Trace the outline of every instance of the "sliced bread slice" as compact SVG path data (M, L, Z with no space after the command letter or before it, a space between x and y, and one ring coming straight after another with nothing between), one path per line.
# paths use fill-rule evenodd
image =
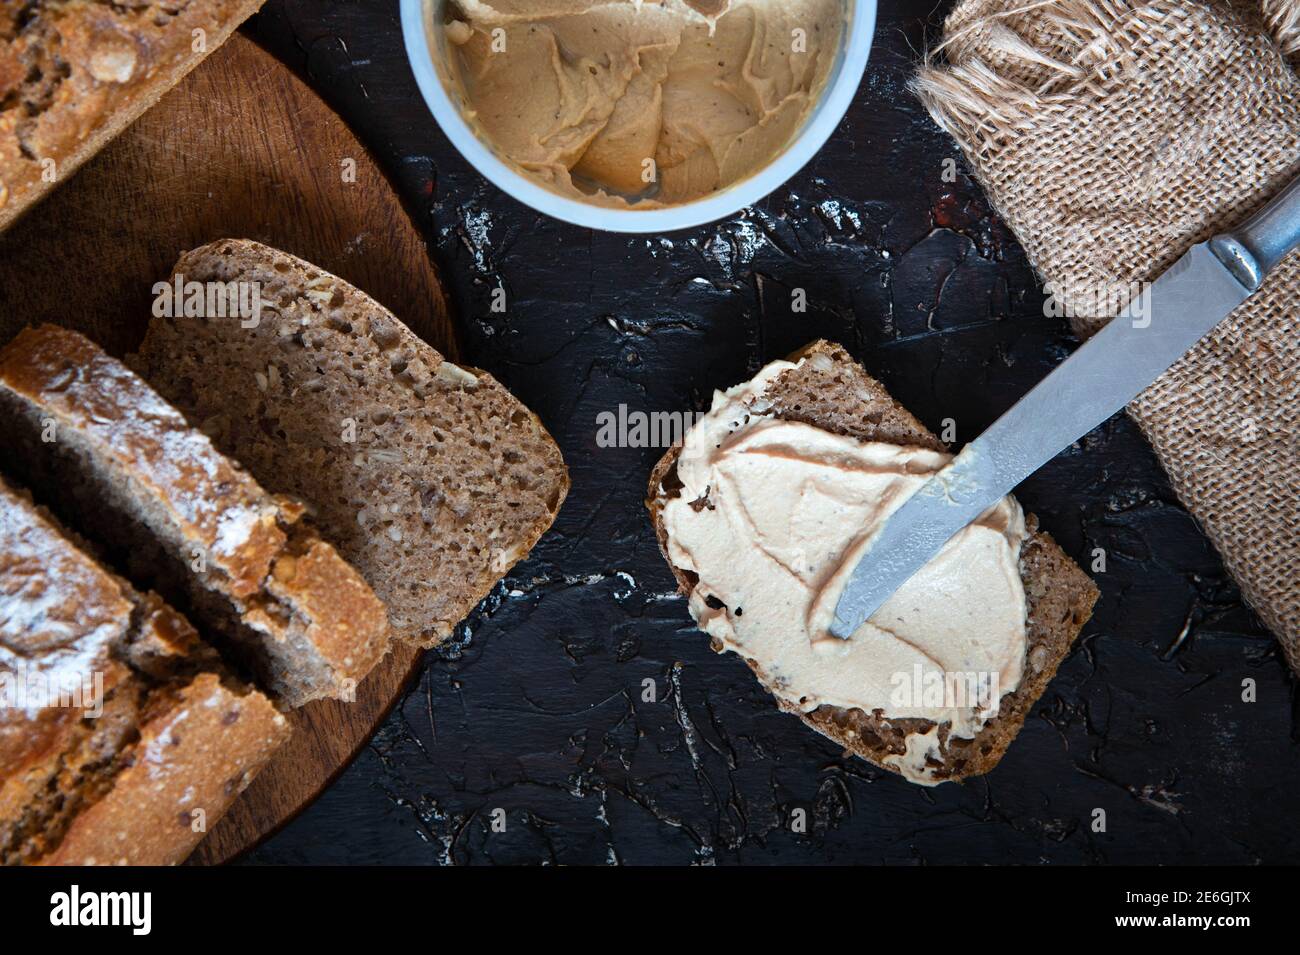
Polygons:
M4 230L153 105L261 6L262 0L193 0L158 2L135 0L126 3L28 2L9 0L0 6L0 232Z
M173 864L183 860L290 734L289 724L265 696L232 678L186 620L153 593L141 594L105 567L45 510L0 478L0 685L7 697L0 701L0 863L94 863Z
M348 697L387 649L387 612L358 573L301 521L301 505L269 494L125 366L73 331L47 325L25 330L0 353L0 459L66 521L102 544L110 558L134 579L181 602L283 702L295 706L319 697Z
M927 760L926 777L932 783L962 779L988 772L997 764L1056 671L1091 612L1098 595L1095 585L1046 533L1038 529L1034 515L1026 515L1026 539L1021 549L1019 565L1027 603L1027 652L1018 688L1001 699L997 714L971 739L948 735L946 724L938 726L941 758ZM839 346L818 340L791 357L798 365L774 378L762 396L768 414L867 442L878 442L943 451L944 445L900 405ZM907 751L907 736L935 731L935 722L921 719L887 719L882 712L823 705L807 713L779 699L777 704L855 755L897 773L897 762ZM681 447L670 448L652 472L647 503L660 546L683 593L689 596L699 582L693 571L673 565L662 515L664 506L683 487L675 471ZM762 670L753 659L746 662L762 680Z
M553 522L569 488L568 474L556 444L536 416L487 373L447 361L374 300L338 278L286 253L249 241L225 240L188 252L177 262L171 283L242 283L248 301L255 286L264 305L259 318L154 317L139 353L129 360L161 393L269 489L294 495L308 503L313 520L368 580L387 605L395 636L428 647L443 639L535 543Z
M212 673L200 673L187 683L152 690L138 705L138 725L129 745L109 762L116 772L105 781L109 788L71 819L59 844L36 861L43 865L174 865L183 862L291 733L286 719L265 696L255 690L243 691Z

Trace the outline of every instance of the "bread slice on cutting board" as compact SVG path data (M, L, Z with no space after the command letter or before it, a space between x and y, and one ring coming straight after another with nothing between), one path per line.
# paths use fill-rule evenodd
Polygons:
M558 447L536 416L486 372L449 363L376 301L337 277L288 254L251 241L222 240L184 254L177 263L171 281L256 283L263 306L259 318L154 317L139 352L128 360L222 450L240 460L265 487L306 501L315 522L367 579L387 605L395 637L431 647L448 634L550 527L567 493L570 481Z
M236 463L228 459L134 373L76 332L47 325L25 330L0 352L0 465L23 480L69 524L96 541L125 574L179 602L281 701L294 706L319 697L351 698L357 685L387 650L387 612L359 574L301 520L301 504L267 493Z
M990 771L1000 760L1061 663L1089 615L1099 593L1091 580L1028 515L1018 564L1027 606L1025 662L1018 687L1001 698L997 714L971 739L948 735L945 725L937 726L940 757L927 759L924 782L931 783L963 779ZM770 381L762 398L769 408L757 412L863 441L943 451L944 446L837 345L817 340L790 358L798 364ZM937 729L933 720L885 718L882 712L823 705L806 712L777 695L778 705L857 756L897 773L897 762L906 752L908 735L929 733ZM683 487L675 472L681 446L670 449L652 471L647 503L661 548L683 593L689 596L700 581L691 570L674 566L663 518L664 505ZM762 681L762 668L752 659L745 660Z
M142 594L98 562L74 536L25 494L0 479L0 679L6 693L23 693L0 707L0 864L174 864L183 860L290 734L288 722L264 695L231 677L184 617L152 593Z
M219 45L262 4L262 0L189 0L185 2L132 2L128 3L50 2L29 3L7 0L0 8L0 232L4 229L128 126Z

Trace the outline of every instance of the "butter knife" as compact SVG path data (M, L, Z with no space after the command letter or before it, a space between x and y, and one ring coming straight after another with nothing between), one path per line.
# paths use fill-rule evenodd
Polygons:
M1065 360L895 511L859 560L837 602L829 630L846 639L953 536L1050 459L1125 406L1262 285L1265 275L1300 243L1300 181L1298 177L1239 228L1193 246L1121 313Z

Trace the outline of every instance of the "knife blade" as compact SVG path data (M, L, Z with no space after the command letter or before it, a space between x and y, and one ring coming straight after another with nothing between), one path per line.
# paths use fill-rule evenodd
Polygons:
M875 537L854 550L861 555L835 605L829 630L846 640L956 533L981 515L1029 475L1122 408L1148 386L1258 288L1267 272L1300 242L1300 179L1295 180L1240 228L1193 246L1120 314L1072 354L891 514Z

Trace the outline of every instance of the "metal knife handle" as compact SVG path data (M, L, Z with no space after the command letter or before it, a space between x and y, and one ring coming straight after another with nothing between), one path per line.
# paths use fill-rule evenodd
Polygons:
M1295 179L1257 213L1235 230L1214 236L1208 243L1210 250L1245 288L1252 292L1258 289L1267 274L1292 250L1300 244L1300 179Z

